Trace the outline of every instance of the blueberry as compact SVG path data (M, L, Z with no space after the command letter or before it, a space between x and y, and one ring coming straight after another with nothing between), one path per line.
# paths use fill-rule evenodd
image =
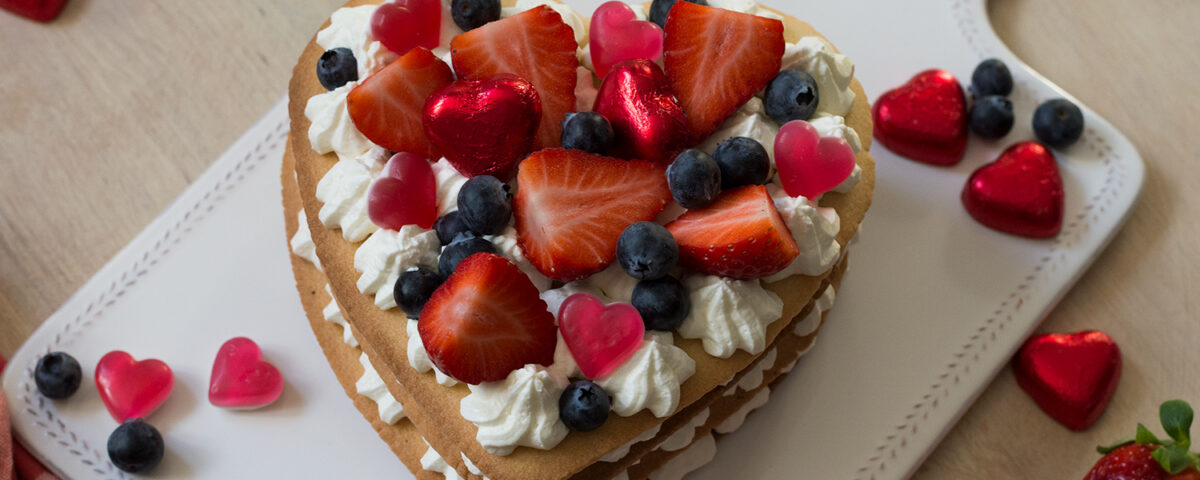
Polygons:
M993 58L982 61L973 71L970 88L972 96L978 98L990 95L1008 96L1013 88L1013 81L1010 71L1002 61Z
M433 225L442 246L448 245L457 237L461 234L466 234L471 235L472 233L463 220L460 211L456 210L448 213L437 219Z
M678 247L672 234L663 226L650 222L643 221L632 224L623 231L619 237L616 250L617 261L627 274L638 279L656 279L665 276L676 265L679 255Z
M599 428L607 419L611 408L609 396L599 385L588 380L577 380L567 386L560 396L559 401L559 417L568 428L578 431L590 431Z
M395 300L399 306L406 314L408 318L414 319L418 318L425 304L443 281L442 277L436 273L423 268L402 272L394 287L393 293Z
M317 62L317 75L320 82L327 90L333 90L350 82L358 80L357 62L353 53L349 48L340 47L325 51Z
M1043 143L1054 148L1065 148L1075 143L1083 135L1084 121L1081 110L1069 100L1059 98L1047 101L1040 105L1036 110L1033 117L1033 129L1038 139Z
M679 280L671 276L665 276L655 280L644 280L637 283L633 291L631 303L640 314L647 330L671 331L679 327L690 313L691 301L687 291Z
M733 137L720 143L714 152L713 157L721 172L721 188L726 189L746 185L756 185L765 184L769 177L771 165L768 153L764 146L756 140L746 137Z
M715 160L707 154L699 150L689 149L679 154L668 168L666 173L668 181L668 185L674 199L682 206L688 209L697 209L705 207L714 201L721 191L721 171Z
M676 2L676 0L653 0L650 9L649 20L662 28L665 28L666 19L669 12ZM707 0L684 0L690 3L704 6L708 6Z
M793 120L809 120L815 112L819 102L819 93L817 84L810 74L802 70L793 68L781 71L769 84L766 89L764 102L767 115L781 125Z
M561 143L563 148L576 149L598 154L605 154L613 139L614 133L610 124L603 115L593 112L581 112L579 113L568 113L562 125Z
M492 235L501 233L508 224L512 214L510 187L493 176L487 175L479 175L471 178L464 183L457 196L458 208L461 221L472 231L481 235Z
M157 429L138 418L125 421L108 437L107 446L109 458L116 467L128 473L142 473L154 468L162 460L164 453L164 441Z
M464 31L469 31L499 19L501 14L501 0L452 0L451 5L451 12L453 20L458 27Z
M75 393L80 385L82 377L81 367L75 358L65 352L51 352L40 358L37 364L34 377L37 388L43 396L53 399L66 399Z
M994 139L1003 137L1012 129L1014 122L1013 104L1006 98L998 95L987 95L976 99L969 116L968 124L971 130L982 138Z
M484 252L493 253L497 253L494 245L484 238L466 235L461 235L443 249L438 260L438 264L439 272L443 278L448 278L454 271L459 263L464 259L476 253Z

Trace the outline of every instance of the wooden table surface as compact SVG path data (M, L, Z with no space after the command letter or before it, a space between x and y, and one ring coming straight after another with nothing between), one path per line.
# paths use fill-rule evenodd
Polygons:
M293 0L168 2L137 0L71 0L63 16L47 27L0 13L0 169L0 354L10 356L35 328L180 193L283 94L299 49L342 0L298 1ZM1200 295L1196 259L1200 257L1200 148L1194 139L1200 122L1200 3L1195 0L1065 0L1061 1L997 0L988 5L994 27L1020 58L1102 114L1130 137L1149 167L1144 192L1126 227L1046 321L1040 331L1102 330L1116 338L1124 353L1124 374L1108 411L1089 432L1071 433L1045 416L1017 386L1009 369L1002 372L918 472L917 478L1080 478L1095 460L1094 445L1131 434L1137 421L1157 426L1157 404L1169 398L1184 398L1200 405L1200 347Z

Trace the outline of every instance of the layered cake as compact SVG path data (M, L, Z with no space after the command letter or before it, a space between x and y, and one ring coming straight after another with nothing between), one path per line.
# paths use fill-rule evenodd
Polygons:
M874 180L869 107L849 61L809 25L750 2L601 7L591 22L562 4L520 1L489 16L465 8L488 2L411 2L401 6L353 1L337 11L302 53L290 87L291 136L281 179L297 286L314 332L347 394L417 478L676 478L712 458L715 436L732 432L813 344L847 264L847 252L870 203ZM622 46L599 35L640 37L646 15L663 23L660 50ZM417 38L388 38L389 24L419 24Z

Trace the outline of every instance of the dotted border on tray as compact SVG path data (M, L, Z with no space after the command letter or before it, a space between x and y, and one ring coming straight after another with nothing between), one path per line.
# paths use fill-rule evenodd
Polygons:
M1047 273L1055 273L1067 260L1067 251L1080 242L1091 229L1091 222L1098 222L1101 216L1111 207L1118 194L1127 187L1128 162L1122 161L1108 141L1093 128L1088 127L1080 145L1102 162L1106 177L1100 189L1089 198L1079 213L1065 217L1063 229L1029 273L968 338L920 400L912 406L902 422L878 445L871 451L871 455L855 473L855 480L875 480L879 474L887 470L888 462L897 458L898 453L907 448L909 437L916 434L931 414L979 361L981 352L985 352L997 339L997 333L1005 329L1028 300L1031 292L1046 281ZM958 25L969 46L982 58L992 56L976 41L980 31L975 19L967 15L965 0L949 0ZM1016 79L1015 95L1026 95L1031 89L1028 79Z
M272 157L268 154L278 149L287 136L289 119L284 117L236 163L146 251L74 318L62 327L42 350L42 356L79 335L110 307L114 304L180 242L184 234L191 232L194 224L204 218L225 198L224 194L240 184L255 167ZM25 412L37 419L33 422L48 437L97 475L112 479L128 479L133 478L115 467L104 452L95 448L79 435L58 415L50 402L36 391L33 378L37 358L24 368L24 377L19 384L19 393Z

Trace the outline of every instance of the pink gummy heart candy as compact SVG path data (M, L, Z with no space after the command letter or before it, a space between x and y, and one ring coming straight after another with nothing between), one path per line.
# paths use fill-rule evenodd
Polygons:
M225 342L219 350L213 365L208 396L211 404L220 407L242 409L252 409L264 406L273 402L280 396L283 386L283 379L278 369L262 359L262 352L254 341L245 337L236 337Z
M413 224L425 228L431 228L437 217L436 192L436 180L430 164L423 157L407 152L402 152L394 155L388 160L382 176L374 181L369 190L367 208L369 217L374 224L390 230L398 230L405 225Z
M614 303L606 306L597 297L584 293L577 293L567 298L560 308L558 317L559 329L568 348L586 378L594 379L607 376L638 349L644 337L645 327L640 315L632 305L625 303Z
M393 0L381 4L372 15L370 22L372 36L390 50L398 55L403 55L411 49L418 46L430 49L437 47L440 39L442 4L440 0Z
M852 174L855 164L855 155L848 143L840 137L822 137L812 125L803 120L794 120L783 125L775 139L774 148L776 166L782 186L788 195L794 197L804 196L812 200L836 187Z
M173 388L173 374L170 368L162 361L155 359L135 361L131 355L123 351L112 351L102 357L98 363L95 372L95 382L101 399L113 418L119 423L132 418L144 418L158 408L169 396Z
M599 6L591 17L589 46L591 57L596 74L600 79L604 78L613 65L625 60L636 59L658 60L663 55L663 32L659 26L651 22L638 20L632 6L620 1L609 1Z

